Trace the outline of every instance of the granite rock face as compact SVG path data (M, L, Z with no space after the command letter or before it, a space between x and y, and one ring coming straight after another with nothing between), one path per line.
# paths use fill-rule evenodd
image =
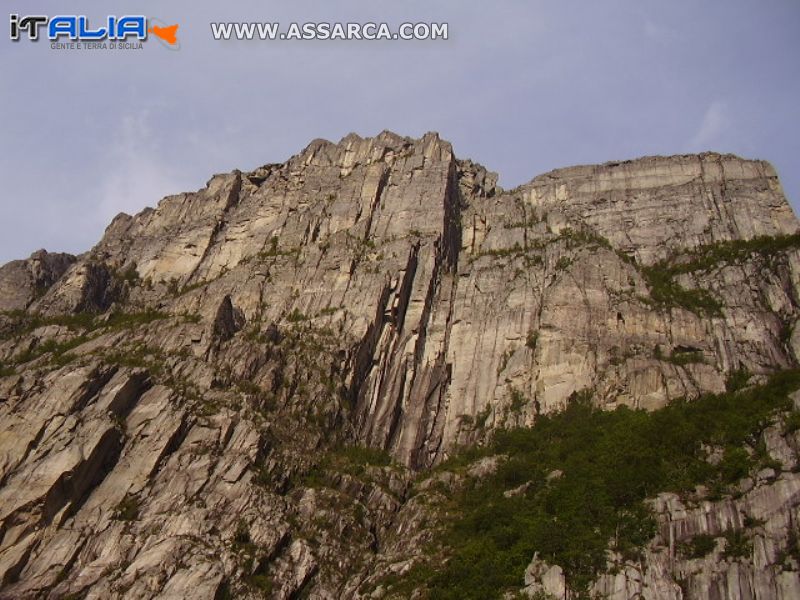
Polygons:
M285 163L214 176L204 189L167 198L134 216L118 215L93 250L79 257L38 253L0 268L0 433L0 597L246 597L359 597L375 573L403 573L409 549L425 541L425 507L407 493L415 472L436 465L458 446L482 441L494 427L530 425L540 414L561 409L573 393L590 387L604 406L660 407L675 398L724 390L727 377L744 370L758 377L797 364L800 353L800 245L794 241L799 226L768 163L715 154L650 158L554 171L509 192L497 187L497 176L469 160L457 159L450 144L431 133L413 140L385 132L374 138L346 137L337 144L318 139ZM401 466L372 466L368 480L344 470L333 492L305 485L322 453L344 443L387 450ZM603 580L596 585L609 594L632 583ZM662 499L664 515L683 509ZM758 588L754 574L735 576Z
M31 302L41 295L60 278L70 265L76 261L76 257L68 254L50 253L44 250L39 250L31 255L28 259L13 261L0 267L0 310L5 311L23 310L29 306Z

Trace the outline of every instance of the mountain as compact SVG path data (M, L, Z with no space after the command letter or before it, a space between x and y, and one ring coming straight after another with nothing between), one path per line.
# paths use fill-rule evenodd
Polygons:
M434 594L437 570L456 568L459 549L446 540L453 515L466 514L497 491L493 506L527 502L573 481L572 471L556 467L506 490L508 465L529 469L543 459L539 442L504 442L503 435L541 435L544 427L565 427L546 444L558 449L575 423L591 423L577 441L621 418L607 441L624 458L618 429L632 432L647 446L666 415L695 410L693 419L713 418L681 443L665 438L654 445L696 469L684 479L665 475L634 495L608 503L615 516L645 500L655 524L633 553L609 554L608 566L552 562L567 555L517 544L510 565L526 595L604 593L613 598L787 598L800 596L797 531L800 485L794 387L785 382L800 359L800 233L771 165L713 153L642 159L555 170L507 192L483 166L456 157L451 146L432 132L417 140L385 132L372 139L349 135L336 144L318 139L285 163L214 176L202 190L170 197L134 216L119 214L94 249L78 257L41 252L0 269L0 598L383 597ZM603 555L606 530L589 527L587 535L601 537ZM573 443L558 456L577 456ZM729 425L731 413L750 421ZM731 554L734 541L749 550ZM475 500L472 489L490 490Z

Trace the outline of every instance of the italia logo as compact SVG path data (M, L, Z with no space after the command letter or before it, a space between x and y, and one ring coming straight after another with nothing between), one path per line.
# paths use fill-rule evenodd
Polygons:
M90 23L89 18L83 15L61 15L50 17L42 15L32 15L22 16L12 13L10 17L10 40L19 41L24 38L36 42L43 34L51 43L63 40L74 42L115 42L146 41L150 33L168 49L176 50L181 47L177 36L178 24L169 25L157 19L150 19L154 23L148 27L148 18L141 15L109 16L100 24Z

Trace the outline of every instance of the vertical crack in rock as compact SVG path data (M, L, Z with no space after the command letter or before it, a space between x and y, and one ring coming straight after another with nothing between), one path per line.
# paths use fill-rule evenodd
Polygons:
M446 412L446 400L452 378L452 364L445 362L449 351L455 301L460 278L453 276L450 282L450 292L447 304L447 314L442 349L436 359L435 372L427 399L424 418L420 424L414 446L411 462L416 468L426 468L432 466L438 458L444 440L443 435L447 417Z
M444 220L441 239L436 249L436 261L422 317L415 355L415 364L412 374L408 404L410 410L418 410L417 415L407 423L414 426L416 432L410 431L409 437L413 436L413 441L407 451L409 463L412 468L422 468L430 466L435 459L440 446L445 416L442 411L452 374L452 366L446 362L449 345L453 311L459 278L457 274L459 255L462 241L461 214L462 202L455 158L451 158L444 201ZM440 347L435 357L425 363L426 347L434 310L445 312L444 330ZM443 298L443 280L446 276L447 296Z
M417 242L411 246L399 290L398 289L396 306L393 310L393 317L398 334L403 333L404 329L406 314L418 266L418 257L421 243Z
M10 557L11 562L6 562L10 559L5 559L0 566L0 574L2 577L0 581L4 586L18 581L23 570L28 563L31 555L39 546L38 540L33 543L26 546L22 552L16 556ZM14 596L6 594L0 589L0 600L15 600Z
M395 413L394 426L390 428L387 445L397 451L403 460L407 460L413 469L421 466L418 459L420 448L427 442L426 435L419 433L426 428L426 411L431 410L430 403L440 386L446 387L441 371L442 363L442 354L437 355L431 362L426 356L426 348L431 320L440 291L442 272L447 266L443 256L442 237L435 244L435 260L419 324L419 329L413 355L413 362L409 366L408 396L398 398L399 412ZM445 393L443 388L440 393Z
M245 323L245 318L241 310L238 309L233 305L230 294L225 294L216 311L214 319L211 326L210 337L211 339L207 353L207 358L218 351L221 345L231 339L237 332L241 330Z
M360 343L357 345L350 361L350 369L352 376L349 392L351 400L351 405L355 410L357 415L366 415L370 410L370 406L364 406L365 395L366 389L364 385L372 370L374 359L374 354L383 331L385 321L384 317L391 293L391 288L387 283L382 290L377 305L375 315Z
M78 413L82 411L90 401L94 399L97 395L106 385L117 371L119 367L113 366L111 367L98 367L90 373L86 381L82 387L71 408L71 413Z
M160 472L164 465L171 455L179 450L191 428L191 421L184 415L182 415L177 426L172 434L168 439L162 450L158 455L154 463L154 467L148 475L148 479L152 479L156 473Z
M462 242L462 220L461 212L462 200L459 188L457 164L455 158L451 156L444 201L444 219L442 231L442 240L441 245L442 259L446 266L448 271L455 272L458 266L458 260Z
M148 373L144 370L133 372L119 390L117 390L107 407L109 411L118 419L123 420L127 417L141 396L153 385Z
M224 241L222 237L227 225L227 214L238 204L242 186L242 172L237 169L232 174L234 178L226 195L221 213L217 218L209 234L208 240L203 250L203 253L195 266L185 278L185 283L191 283L195 276L204 265L206 260L213 249L218 247Z
M63 473L51 488L44 499L42 518L44 524L50 524L63 507L69 505L68 509L61 521L76 513L88 497L92 490L100 484L116 465L124 444L122 433L118 429L111 427L103 433L89 455L77 465L74 471Z
M370 207L366 222L363 240L366 243L370 238L372 225L375 214L381 202L381 199L390 177L391 171L388 166L383 165L382 169Z
M81 291L81 297L73 312L96 312L101 313L108 309L119 296L117 287L112 280L111 274L107 266L102 263L91 262L86 266L85 277Z
M417 468L430 465L441 442L440 434L444 427L442 407L444 403L452 371L446 360L457 278L456 274L461 243L461 199L456 159L450 155L442 204L442 226L440 235L433 243L433 262L422 311L416 326L416 339L412 354L407 357L399 342L404 335L405 319L412 287L418 271L419 245L411 247L404 275L397 294L395 314L395 328L385 336L380 355L377 359L379 374L371 384L370 403L371 423L361 431L367 441L391 449L402 460ZM430 327L434 318L439 318L440 312L445 314L444 332L440 348L431 356L427 346ZM446 298L443 298L442 279L447 276ZM433 447L433 457L429 456L429 447Z

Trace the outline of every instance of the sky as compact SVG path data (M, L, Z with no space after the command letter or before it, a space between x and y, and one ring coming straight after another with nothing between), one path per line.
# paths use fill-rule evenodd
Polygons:
M512 188L554 168L658 154L665 155L711 150L771 161L796 212L800 206L800 1L796 0L414 0L252 0L217 3L183 0L122 2L9 0L3 5L22 15L84 14L99 23L110 15L141 14L179 25L180 50L172 51L150 39L141 50L53 50L47 40L10 42L8 34L0 35L0 113L3 125L0 137L0 264L40 249L78 253L91 249L116 213L135 213L167 195L202 188L212 174L287 160L317 137L337 141L352 131L368 137L387 129L416 138L432 130L453 143L457 157L472 159L499 173L502 187ZM319 22L447 22L450 39L434 41L215 41L209 23L220 21Z

